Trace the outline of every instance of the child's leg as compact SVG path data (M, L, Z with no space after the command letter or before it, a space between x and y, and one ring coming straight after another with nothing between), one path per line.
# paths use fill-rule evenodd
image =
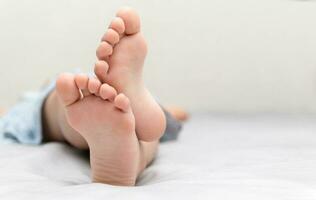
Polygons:
M158 140L166 127L166 118L162 110L144 86L141 73L146 53L146 46L145 41L139 31L140 26L138 15L130 9L124 9L118 12L118 17L111 23L111 27L105 35L97 53L100 60L95 67L95 72L101 82L96 79L89 80L87 76L63 74L57 81L57 90L52 92L46 100L43 110L43 122L46 141L65 141L80 149L90 149L90 159L93 176L93 181L122 185L133 185L138 175L153 159L158 146ZM180 112L172 111L179 119L183 119ZM117 96L116 90L127 95L127 97ZM129 102L128 97L131 101L131 106L121 106ZM80 101L80 89L85 97ZM108 85L100 83L111 83L115 89ZM115 102L100 101L101 98ZM143 142L138 140L153 141L151 142ZM115 101L117 97L124 99ZM137 133L136 138L135 128Z

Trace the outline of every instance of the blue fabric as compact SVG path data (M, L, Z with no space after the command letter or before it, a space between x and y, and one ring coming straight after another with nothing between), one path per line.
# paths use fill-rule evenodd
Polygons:
M55 85L52 81L49 86L38 92L30 93L24 96L21 101L16 105L4 116L0 120L0 143L16 143L31 144L36 145L41 143L43 138L42 135L42 106L47 96L53 89Z
M18 143L36 145L41 144L43 139L42 126L42 107L45 100L49 93L54 89L55 85L55 79L47 87L42 90L38 92L30 93L24 96L21 102L12 108L4 117L0 118L0 143ZM176 140L182 127L182 124L173 118L168 112L164 110L166 115L167 123L167 127L165 132L160 141L163 142L172 140Z

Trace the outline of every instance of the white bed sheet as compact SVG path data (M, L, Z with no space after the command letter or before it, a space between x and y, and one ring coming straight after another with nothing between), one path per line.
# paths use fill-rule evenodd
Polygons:
M237 200L242 199L294 199L299 200L316 199L316 118L311 116L265 115L240 116L200 114L193 116L190 122L185 125L183 133L177 142L163 143L156 160L141 176L137 187L121 187L90 183L88 160L83 157L82 153L62 144L52 143L36 147L18 145L0 146L0 199L93 199L183 199L210 199L214 200L231 199Z

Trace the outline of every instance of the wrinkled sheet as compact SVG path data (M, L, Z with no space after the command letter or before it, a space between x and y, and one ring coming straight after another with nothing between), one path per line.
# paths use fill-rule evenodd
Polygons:
M178 142L163 143L154 163L146 169L139 179L137 187L122 187L91 183L89 176L90 172L88 160L84 153L76 150L63 144L51 143L39 146L5 145L0 146L0 199L91 199L129 199L204 199L220 200L225 199L243 200L248 199L294 199L299 200L316 199L316 116L272 115L249 115L245 116L208 114L195 114L185 126Z

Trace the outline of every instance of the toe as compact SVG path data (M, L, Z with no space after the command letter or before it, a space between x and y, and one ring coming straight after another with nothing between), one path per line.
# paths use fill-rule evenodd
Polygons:
M74 75L67 73L62 73L58 78L56 82L56 90L59 97L62 103L66 106L68 106L74 103L79 99L80 99L80 93L75 81Z
M125 25L123 19L119 18L120 17L115 17L112 21L109 27L110 28L114 30L120 35L124 33L125 29Z
M88 85L89 77L85 74L77 74L79 75L75 75L75 82L77 86L81 91L83 96L87 96L91 94L88 89Z
M125 29L125 34L129 35L130 34L134 34L140 31L140 18L138 14L134 9L127 7L123 8L122 8L118 11L116 16L120 18L124 21Z
M99 91L101 84L101 82L96 78L90 78L88 84L88 88L89 92L98 96L99 95Z
M100 88L100 89L99 93L101 98L105 100L108 100L113 101L117 94L116 90L111 86L107 84L102 84Z
M103 83L106 81L106 77L109 67L108 63L104 61L97 61L95 65L94 71L96 76L97 76L99 80Z
M101 42L98 48L97 49L96 54L98 58L98 59L103 60L104 60L109 56L112 54L113 50L112 46L107 42L103 42L105 41Z
M111 29L108 29L106 33L104 35L102 39L102 41L105 41L112 45L114 45L118 43L120 38L119 33L114 30L110 28Z
M128 98L123 94L122 93L118 95L117 95L114 101L115 106L124 112L128 112L131 108L130 107L130 102Z

